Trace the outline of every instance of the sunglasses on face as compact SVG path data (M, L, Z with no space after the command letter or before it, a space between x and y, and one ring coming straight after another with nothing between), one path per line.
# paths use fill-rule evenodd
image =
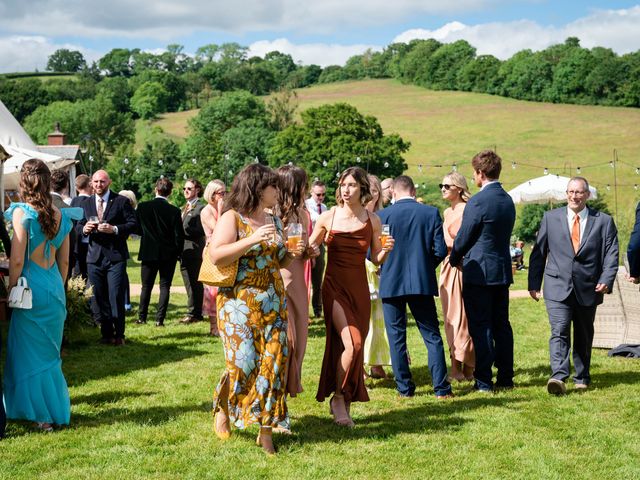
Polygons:
M325 197L325 193L315 193L314 195L318 197Z
M225 196L226 192L224 191L218 191L214 193L214 195Z
M439 188L442 190L444 187L444 190L451 190L449 189L455 185L443 184L439 184Z
M192 191L193 189L193 187L184 187L183 190L186 191Z

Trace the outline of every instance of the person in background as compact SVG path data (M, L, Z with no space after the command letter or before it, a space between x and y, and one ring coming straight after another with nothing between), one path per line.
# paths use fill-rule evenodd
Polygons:
M484 150L472 158L473 178L480 191L469 199L464 209L462 223L454 241L449 260L450 266L463 268L463 298L470 331L476 354L474 373L475 383L473 388L482 393L492 392L494 388L492 368L494 362L497 369L496 387L506 389L514 388L513 378L514 374L513 333L509 318L509 286L513 281L509 244L515 220L515 207L511 198L504 190L498 180L501 172L501 159L494 151Z
M293 397L302 392L301 371L307 343L309 318L309 301L307 287L305 283L304 268L305 258L301 257L293 260L285 267L280 268L286 292L286 296L288 316L288 346L289 354L287 384L287 393ZM275 170L279 177L279 193L276 214L283 222L283 228L286 233L290 224L297 223L301 225L301 238L302 248L306 248L308 241L308 231L309 217L305 207L305 200L307 185L307 178L305 170L296 166L285 165Z
M222 211L224 198L226 194L226 185L220 180L216 179L209 182L206 187L204 193L204 199L207 203L200 214L202 226L206 236L207 243L211 242L214 229ZM209 334L216 337L220 336L217 325L216 299L217 293L217 287L214 286L204 285L203 300L203 314L209 316L210 326L210 330ZM205 249L202 254L207 254Z
M635 284L640 283L640 202L636 208L636 214L635 223L630 238L627 251L628 269L628 280Z
M13 309L8 335L4 385L4 402L8 418L34 421L40 430L51 431L55 425L67 425L70 420L70 397L62 370L60 353L66 310L66 300L63 280L67 275L69 252L69 233L72 228L72 220L81 218L82 210L74 208L58 209L52 203L50 192L51 172L42 160L30 159L21 166L19 190L23 203L13 203L5 213L5 218L12 221L14 233L8 285L9 289L16 286L19 277L25 277L32 292L32 309Z
M597 306L602 303L604 294L611 292L618 270L619 250L616 226L611 216L588 207L586 203L590 196L589 184L584 177L573 177L567 184L567 206L545 212L529 261L528 289L531 297L538 302L540 298L540 287L544 280L544 299L549 318L551 333L549 342L551 375L547 383L547 390L549 394L562 395L566 393L566 381L570 374L570 352L572 352L575 372L573 380L576 391L586 391L591 383L590 370L591 352L594 333L594 323ZM573 324L573 345L571 345L571 332Z
M75 249L74 254L76 259L75 264L71 265L74 276L80 275L83 279L87 280L87 263L86 263L88 247L88 238L82 235L78 235L75 231L71 233L75 238ZM75 207L82 207L82 203L93 194L91 179L88 175L82 174L76 177L75 182L75 187L77 192L77 196L72 198L70 206ZM74 228L75 230L75 221Z
M337 206L322 214L317 221L310 240L311 246L326 242L328 246L327 268L322 289L326 336L325 350L316 400L321 402L333 393L329 406L335 424L352 428L354 424L350 414L350 403L355 402L367 402L369 398L364 382L364 359L362 347L368 332L371 309L370 297L365 265L365 260L369 251L372 263L379 264L383 263L393 246L393 237L389 238L384 248L380 242L381 228L380 219L366 210L365 206L371 199L370 186L367 174L361 167L349 167L340 175L336 195Z
M93 174L92 181L94 194L83 202L84 217L77 222L76 231L89 238L87 261L89 282L93 287L94 296L98 311L98 318L101 328L101 343L119 346L125 345L125 312L124 307L126 262L129 257L127 237L138 229L135 213L128 199L110 190L111 179L106 171L99 170Z
M152 290L158 273L160 277L160 291L156 316L156 327L163 327L170 296L170 290L178 259L183 249L184 235L180 213L180 209L170 204L168 200L173 188L172 182L166 178L160 178L156 183L155 191L156 195L153 200L140 203L136 211L139 225L139 232L141 236L138 258L141 263L141 280L142 284L137 324L143 324L147 323L148 309Z
M450 377L458 381L472 381L475 362L475 355L472 341L468 328L468 321L462 295L463 287L462 270L455 268L451 268L448 254L443 261L440 272L439 289L444 321L445 330L451 361ZM465 177L457 172L452 172L444 177L440 186L442 196L451 206L444 211L443 234L449 255L461 224L465 207L471 196Z
M324 271L325 267L325 248L323 243L319 247L319 255L311 260L311 273L312 295L311 301L314 317L318 318L322 316L322 290L321 292ZM306 207L310 215L312 228L314 228L317 221L321 214L328 210L325 204L326 186L322 181L316 180L311 187L311 194L310 198L306 200Z
M202 184L192 177L185 182L183 192L186 203L182 210L182 218L185 235L184 248L180 260L181 266L180 270L188 296L187 313L180 323L187 324L203 320L202 312L204 288L202 283L198 281L200 267L202 262L202 256L206 239L200 216L204 206L199 200L203 193Z
M277 203L279 179L277 174L265 165L254 163L246 167L236 176L224 205L224 211L215 227L210 254L212 262L220 267L239 262L233 287L219 287L217 298L218 323L225 354L225 370L214 394L214 431L222 441L230 437L232 424L241 430L257 422L260 426L257 442L267 454L275 454L272 435L273 430L290 432L290 422L286 400L286 381L288 352L286 296L280 270L302 254L302 250L286 252L281 220L265 213L265 209L274 209Z
M392 203L393 197L393 184L394 180L391 178L387 178L381 181L381 186L382 202L384 207Z
M125 303L124 305L126 314L132 314L133 312L130 295L130 284L128 274L129 273L125 272L125 279L126 283L125 292ZM136 210L137 206L137 199L134 192L130 190L122 190L118 193L128 199L134 211Z
M369 332L366 338L364 346L364 363L370 367L370 376L377 379L386 378L386 373L382 365L391 365L390 352L388 340L386 335L382 302L379 295L379 284L380 280L379 276L378 267L368 259L366 260L367 278L369 287L371 302L371 314L369 328ZM369 174L368 177L371 188L372 199L367 203L366 208L371 214L381 210L383 204L381 192L382 188L379 180L377 176Z

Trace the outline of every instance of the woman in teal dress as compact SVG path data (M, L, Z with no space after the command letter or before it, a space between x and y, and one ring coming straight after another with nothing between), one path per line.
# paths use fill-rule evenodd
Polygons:
M7 343L7 356L4 381L4 399L8 419L21 419L35 421L42 430L51 431L54 425L67 425L70 419L70 400L66 382L62 372L60 350L66 311L66 301L63 278L67 275L69 252L69 239L68 234L72 227L72 220L81 219L82 210L77 208L59 210L52 205L50 193L50 170L41 160L31 159L24 163L21 170L20 193L23 203L14 203L5 213L5 218L12 221L14 233L10 263L9 288L14 287L21 275L26 278L33 295L32 309L13 309Z

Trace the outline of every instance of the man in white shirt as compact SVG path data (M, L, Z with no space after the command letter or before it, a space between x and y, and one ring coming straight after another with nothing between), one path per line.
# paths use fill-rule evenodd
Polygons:
M315 318L322 316L322 307L321 288L325 264L325 250L324 245L320 245L319 256L312 260L312 305ZM306 206L310 214L313 227L321 213L325 212L327 208L324 202L326 193L326 185L321 181L317 180L313 182L311 189L311 197L306 200Z
M590 364L596 307L603 302L603 294L611 292L618 269L618 243L617 232L613 219L607 214L588 208L586 203L590 195L588 181L582 177L573 177L567 185L567 206L548 211L544 214L529 263L528 287L531 297L538 302L540 295L540 287L544 277L544 298L551 328L550 349L551 376L546 386L550 394L561 395L566 393L565 382L570 375L571 327L573 323L573 358L575 373L573 380L577 391L585 391L590 383Z

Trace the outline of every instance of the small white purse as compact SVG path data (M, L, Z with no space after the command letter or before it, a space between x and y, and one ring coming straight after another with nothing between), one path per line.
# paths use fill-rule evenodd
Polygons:
M11 290L8 299L8 307L18 309L32 309L32 292L28 285L27 281L25 277L19 277L16 285Z

